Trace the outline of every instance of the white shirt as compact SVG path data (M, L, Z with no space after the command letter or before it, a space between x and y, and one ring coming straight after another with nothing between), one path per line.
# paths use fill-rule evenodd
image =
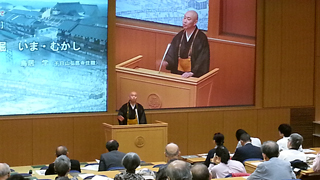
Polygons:
M283 151L284 150L288 150L287 144L288 142L289 137L284 137L280 139L277 141L277 143L279 147L279 152ZM302 146L302 144L299 148L299 151L303 152L301 151L303 151Z
M261 142L259 138L257 138L251 137L251 141L252 145L259 147L261 147ZM236 148L242 147L241 142L239 141Z
M286 150L284 150L280 152L280 154L278 158L283 160L291 162L292 161L296 160L296 159L300 160L304 162L306 162L306 155L302 152L298 150L290 149Z
M219 164L212 167L210 163L209 169L209 173L210 171L212 175L212 178L224 178L231 173L246 173L246 170L244 166L241 162L234 160L228 160L228 164L220 163Z

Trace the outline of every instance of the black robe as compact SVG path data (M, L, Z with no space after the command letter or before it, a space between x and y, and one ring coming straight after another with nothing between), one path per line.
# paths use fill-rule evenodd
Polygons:
M209 72L210 64L210 54L209 45L207 37L203 32L199 30L194 41L191 56L191 72L194 74L193 77L199 77ZM193 33L188 42L187 43L186 36L184 30L180 31L173 39L170 47L165 58L165 59L168 63L166 69L171 71L171 73L178 74L182 74L185 72L178 71L178 53L179 45L181 40L181 36L183 36L182 43L181 42L180 57L183 58L188 58L188 53L197 29L197 26Z
M135 119L135 110L133 110L130 105L130 103L129 103L125 103L119 110L118 115L120 115L124 117L124 119L123 121L119 121L119 125L127 125L127 118L128 120L127 112L127 108L128 104L129 104L129 119ZM143 106L136 102L135 109L138 107L137 112L138 110L138 118L139 124L147 124L145 113Z

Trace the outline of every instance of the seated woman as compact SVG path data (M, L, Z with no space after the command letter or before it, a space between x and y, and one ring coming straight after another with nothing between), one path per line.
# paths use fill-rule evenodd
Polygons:
M303 137L299 134L298 133L294 133L290 135L287 144L288 150L285 150L281 151L278 158L284 160L291 162L292 161L296 160L300 160L304 162L306 162L306 156L303 152L299 151L299 147L301 146L303 141Z
M209 167L211 160L214 156L216 149L219 146L223 146L224 142L224 135L218 132L219 133L215 133L213 137L213 143L215 147L208 152L206 159L204 163L207 167Z
M246 173L245 167L244 166L241 162L234 160L230 160L230 156L229 152L226 147L222 146L218 146L216 149L216 151L215 155L213 159L214 164L217 164L215 165L211 164L208 169L211 172L212 178L224 178L228 175L232 173Z
M130 152L123 157L122 161L122 165L126 168L126 172L121 173L116 175L114 178L114 180L144 180L144 179L141 175L137 174L135 174L135 170L140 164L140 160L139 156L136 153Z

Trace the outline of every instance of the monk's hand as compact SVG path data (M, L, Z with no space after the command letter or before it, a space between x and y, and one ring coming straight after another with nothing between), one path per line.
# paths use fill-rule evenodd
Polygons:
M191 72L184 72L181 76L184 78L188 78L193 76L193 73Z
M123 121L124 119L124 117L120 115L118 115L118 119L119 121Z

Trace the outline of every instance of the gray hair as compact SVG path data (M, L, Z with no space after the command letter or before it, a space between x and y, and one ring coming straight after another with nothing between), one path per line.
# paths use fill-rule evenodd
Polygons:
M288 139L290 143L291 147L292 148L298 150L301 145L303 141L303 138L300 134L296 133L292 133L289 137L289 139Z
M65 176L70 169L71 168L71 164L70 160L67 156L63 155L59 155L61 156L57 157L54 163L54 166L55 170L59 176Z
M128 153L124 156L122 160L122 164L126 169L127 170L131 171L136 169L140 164L140 158L137 154L133 152L130 152Z
M263 154L265 154L270 160L273 157L278 157L279 153L279 147L277 143L273 141L266 141L266 143L265 141L261 147L261 150Z
M193 166L191 169L192 175L192 179L195 180L209 180L210 176L210 174L207 166L201 163L198 163L194 165Z
M9 174L10 174L10 168L8 164L4 163L0 163L0 177L3 177Z
M176 161L171 162L168 166L166 170L167 175L170 179L171 180L192 180L191 168L191 164L184 161L178 160L174 160Z

